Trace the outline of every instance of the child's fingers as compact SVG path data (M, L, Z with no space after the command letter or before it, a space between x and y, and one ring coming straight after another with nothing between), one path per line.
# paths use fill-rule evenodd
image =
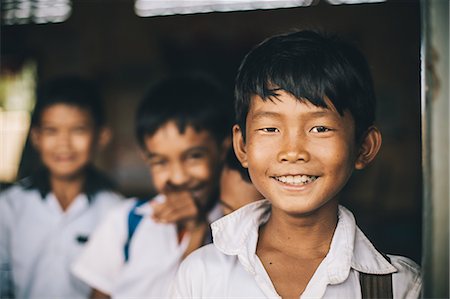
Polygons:
M197 208L193 205L185 205L183 206L179 206L171 209L169 210L168 208L167 213L165 213L161 218L162 220L166 222L177 222L197 218L198 212Z
M187 198L182 199L180 198L179 200L174 202L169 206L161 213L161 217L164 221L169 222L175 222L182 221L188 219L196 218L198 214L197 208L192 199L185 199Z
M198 210L193 198L188 192L178 192L176 193L168 194L165 202L160 204L155 204L153 207L153 220L160 222L175 222L180 221L191 218L195 218L198 214Z
M161 215L164 211L165 207L165 203L155 203L151 205L153 209L152 218L157 219L159 219Z

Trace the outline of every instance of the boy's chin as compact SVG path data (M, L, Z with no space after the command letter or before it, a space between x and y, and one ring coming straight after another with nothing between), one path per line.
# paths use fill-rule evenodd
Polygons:
M284 213L296 218L301 218L308 217L312 215L330 210L337 210L337 204L333 200L325 202L309 203L294 202L290 204L284 203L277 205L276 203L272 203L272 207L279 210L283 211Z
M84 177L84 168L82 169L75 170L69 171L63 171L53 170L53 171L50 169L51 178L60 180L69 181L77 180Z

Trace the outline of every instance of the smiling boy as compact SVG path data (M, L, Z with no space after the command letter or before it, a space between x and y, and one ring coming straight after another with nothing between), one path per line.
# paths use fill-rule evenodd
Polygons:
M336 38L311 31L300 31L269 38L250 52L240 66L235 87L237 124L233 127L233 144L236 154L242 165L248 169L253 184L267 199L246 206L212 224L214 243L195 252L181 264L173 292L173 297L189 298L234 297L271 298L363 298L369 297L418 298L421 290L420 269L414 262L406 258L391 255L387 258L378 252L358 227L351 212L339 204L339 194L354 170L363 169L374 159L381 145L381 134L374 124L375 100L369 68L362 54L352 46Z
M0 193L0 298L86 298L90 292L90 288L71 274L70 267L87 243L91 233L105 215L121 202L122 196L114 191L114 184L103 174L97 170L94 164L95 154L107 144L110 137L110 131L107 127L99 91L92 82L77 76L62 76L47 82L38 88L37 99L32 118L30 135L33 146L39 157L39 168L22 180Z
M143 199L132 199L111 213L94 234L87 248L73 268L75 274L94 289L92 297L97 298L107 297L120 298L167 298L170 285L182 259L195 249L211 241L209 223L221 216L218 200L218 187L220 170L226 148L229 143L229 133L230 129L228 117L223 107L225 100L221 91L213 82L200 76L188 76L183 75L165 79L154 86L139 105L136 118L136 135L145 161L148 165L152 179L152 183L158 193L156 197Z

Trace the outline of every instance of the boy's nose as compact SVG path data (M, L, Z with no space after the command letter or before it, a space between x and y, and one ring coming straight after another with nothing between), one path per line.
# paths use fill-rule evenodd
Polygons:
M71 142L71 138L70 133L64 132L63 132L59 134L58 138L58 142L59 146L69 146Z
M302 161L305 162L310 160L310 154L307 149L304 141L300 140L302 138L294 137L288 140L281 146L277 157L279 162L287 162L294 163L298 161Z
M171 168L169 179L170 183L175 186L180 186L185 185L188 181L189 176L188 175L186 171L182 165L173 165Z

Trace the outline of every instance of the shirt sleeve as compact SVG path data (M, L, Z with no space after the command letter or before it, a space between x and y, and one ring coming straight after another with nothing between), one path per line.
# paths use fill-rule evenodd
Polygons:
M84 249L72 267L72 273L91 287L103 292L107 294L111 294L123 267L124 259L123 252L123 248L125 240L126 219L123 215L123 210L126 206L121 205L118 209L111 211L94 231Z
M13 283L11 267L11 241L10 237L11 231L11 226L13 222L13 213L12 208L10 204L7 199L5 194L0 194L0 298L14 298L13 291Z

